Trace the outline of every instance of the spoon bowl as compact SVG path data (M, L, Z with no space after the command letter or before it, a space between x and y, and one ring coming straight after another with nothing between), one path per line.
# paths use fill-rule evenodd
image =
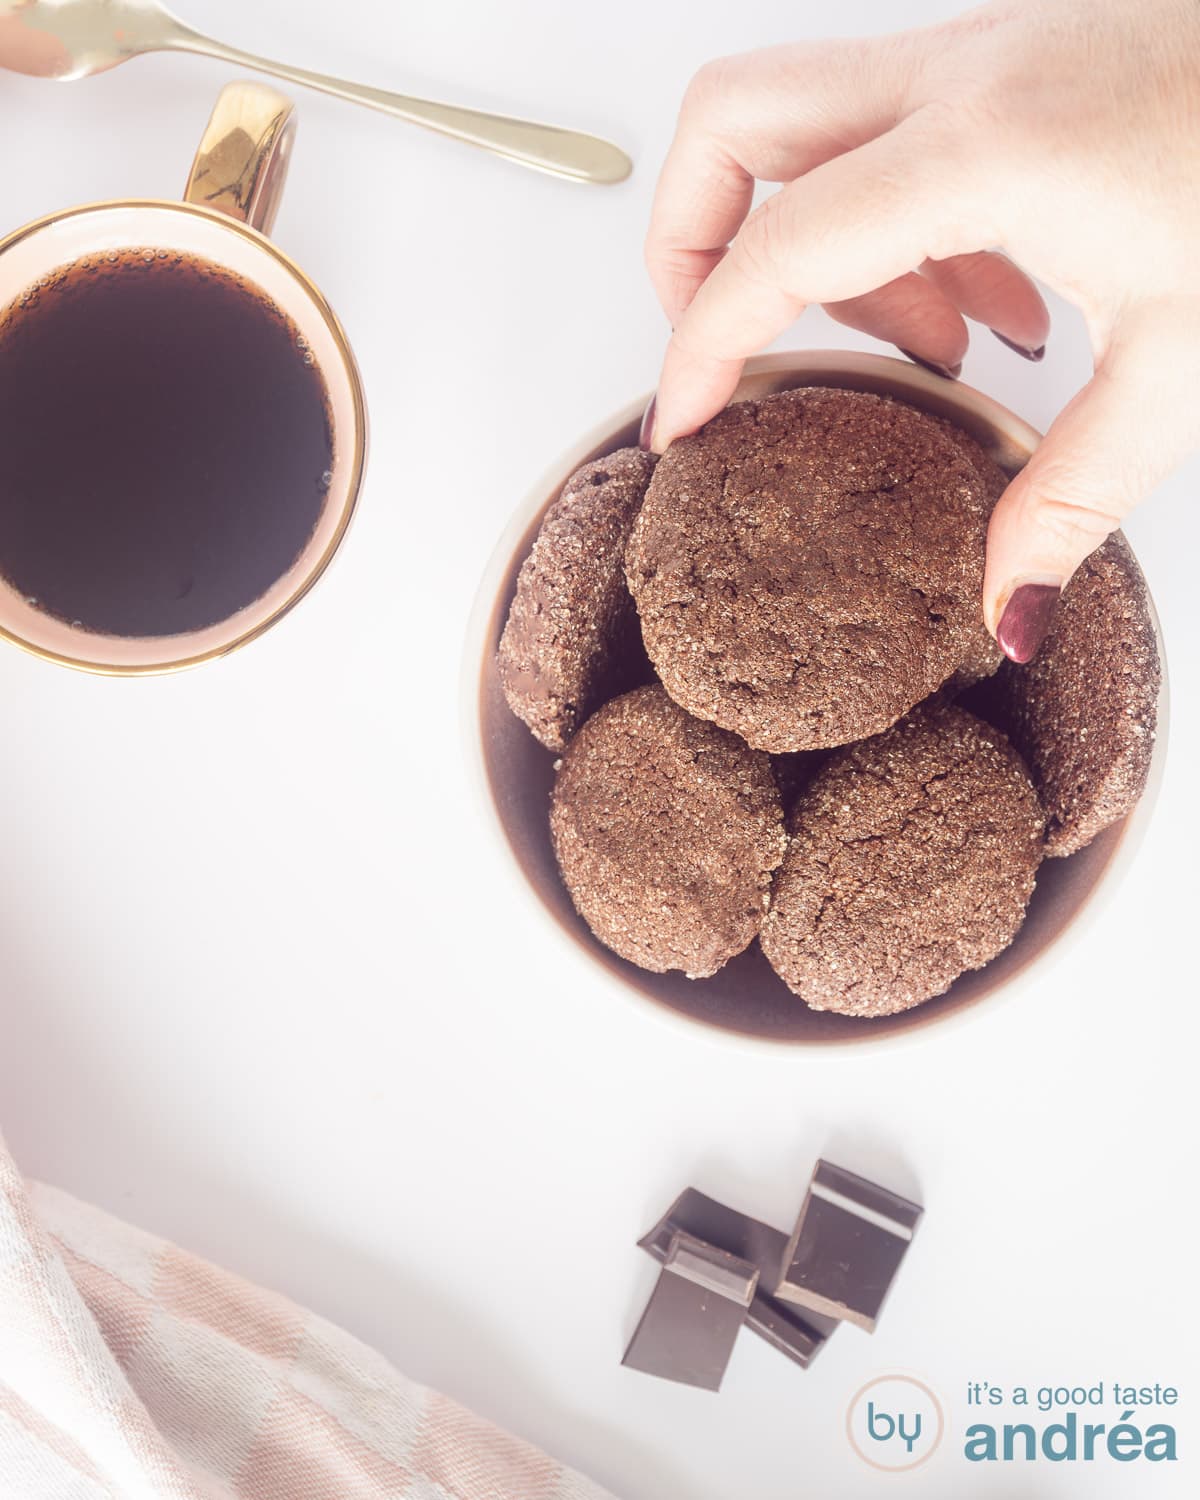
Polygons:
M161 49L171 28L185 29L157 0L60 0L51 6L39 0L0 0L0 66L19 73L61 81L72 81L103 72L142 52Z

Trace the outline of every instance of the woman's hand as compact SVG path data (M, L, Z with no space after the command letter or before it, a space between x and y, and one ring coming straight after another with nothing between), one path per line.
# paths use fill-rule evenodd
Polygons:
M969 340L964 317L979 320L1029 359L1040 358L1049 316L1026 270L1082 309L1093 346L1096 373L1056 420L1036 454L996 506L989 533L983 612L1010 657L1027 661L1047 630L1057 595L1082 560L1200 440L1200 5L1191 0L1030 0L987 5L943 26L883 38L782 47L710 63L692 81L659 183L646 250L651 277L673 328L647 440L657 451L710 418L731 397L746 357L764 348L810 303L821 303L837 320L892 342L948 375L956 374ZM785 185L747 217L756 178Z

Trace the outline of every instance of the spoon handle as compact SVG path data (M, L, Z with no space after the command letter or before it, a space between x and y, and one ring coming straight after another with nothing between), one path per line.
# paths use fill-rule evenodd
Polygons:
M166 42L170 49L202 53L236 65L266 72L287 81L358 103L490 151L503 158L542 172L580 182L607 184L623 181L632 171L632 160L616 146L598 137L550 125L406 96L294 67L245 52L182 28Z

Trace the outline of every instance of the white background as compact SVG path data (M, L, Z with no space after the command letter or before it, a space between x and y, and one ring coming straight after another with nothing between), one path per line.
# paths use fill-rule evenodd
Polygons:
M328 579L278 631L224 663L169 679L109 682L0 652L0 974L0 1122L25 1169L295 1297L384 1350L400 1366L554 1451L631 1500L853 1499L899 1489L931 1499L1194 1494L1198 1401L1184 1363L1194 1347L1195 876L1198 675L1196 464L1174 480L1128 527L1156 594L1169 646L1175 706L1166 786L1136 869L1088 947L962 1026L899 1050L772 1055L669 1029L612 990L582 957L548 942L470 803L457 704L462 636L480 571L509 513L561 448L653 383L665 332L639 260L653 183L686 78L705 57L775 40L936 20L952 3L686 3L447 0L394 6L379 0L178 0L188 19L237 43L374 82L577 124L618 138L637 158L636 176L618 189L583 189L539 177L348 105L303 95L299 145L276 237L323 285L357 346L373 416L373 452L360 518ZM923 1199L928 1215L877 1336L844 1328L808 1374L744 1335L719 1398L621 1370L618 1358L655 1275L634 1239L688 1182L787 1227L819 1151ZM969 1468L948 1449L911 1480L868 1473L851 1455L841 1428L850 1395L869 1378L899 1366L926 1378L947 1400L952 1435L964 1427L966 1380L1182 1384L1183 1464ZM88 197L177 194L225 68L197 58L152 58L70 87L0 76L0 230ZM1046 363L1031 367L980 330L964 377L1044 426L1089 370L1081 323L1059 306ZM813 313L789 342L870 346Z

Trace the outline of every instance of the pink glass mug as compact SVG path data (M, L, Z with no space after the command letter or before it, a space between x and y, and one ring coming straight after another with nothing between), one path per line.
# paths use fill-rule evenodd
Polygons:
M287 570L260 596L217 623L186 633L138 638L90 631L50 615L0 576L0 635L44 659L105 675L135 675L173 671L222 656L262 634L295 605L323 573L345 535L360 491L366 456L367 422L361 379L347 338L325 298L300 268L268 239L283 188L294 131L293 105L284 96L258 83L236 82L221 93L191 169L184 200L115 200L79 206L46 216L0 239L0 314L53 273L87 256L138 249L181 253L223 268L266 295L291 321L313 355L327 390L333 452L329 488L312 534Z

